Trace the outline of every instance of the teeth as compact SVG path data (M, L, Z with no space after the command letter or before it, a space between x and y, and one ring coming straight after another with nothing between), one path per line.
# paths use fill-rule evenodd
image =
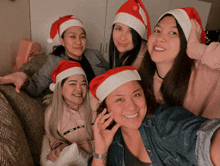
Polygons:
M83 94L74 94L74 96L79 97L83 96L81 95Z
M158 47L154 47L155 50L160 50L161 51L165 50L165 49Z
M126 116L125 114L125 117L130 118L132 118L138 115L138 113L135 114L131 116Z

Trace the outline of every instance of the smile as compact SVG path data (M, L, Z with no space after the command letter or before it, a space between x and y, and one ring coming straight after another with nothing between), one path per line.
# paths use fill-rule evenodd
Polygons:
M82 94L73 94L73 96L80 97L82 97Z
M137 112L136 114L129 116L127 116L125 115L126 118L132 118L137 116L138 114Z
M158 47L154 47L155 50L164 51L166 49Z
M127 45L128 44L118 43L118 45L122 47L126 47Z
M81 49L81 47L74 47L74 49Z

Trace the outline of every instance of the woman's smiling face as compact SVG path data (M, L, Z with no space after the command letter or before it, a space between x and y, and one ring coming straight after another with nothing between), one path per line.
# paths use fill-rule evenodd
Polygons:
M122 54L127 52L128 51L132 50L134 47L133 41L132 38L131 28L124 24L120 23L116 23L113 30L113 40L115 45L120 53L122 53Z
M145 116L147 111L147 107L145 98L143 90L138 81L132 81L125 83L117 88L107 96L106 101L108 112L111 112L115 122L121 125L121 128L138 129L140 126Z
M66 52L69 57L76 60L81 60L82 55L84 52L86 48L86 36L85 32L82 27L76 26L71 26L73 27L69 27L64 33L64 38L61 38L60 36L60 41L62 45L63 46L64 46Z
M167 63L173 63L175 58L176 58L180 50L180 42L179 33L177 27L176 22L173 16L165 16L156 26L154 29L154 31L150 36L148 42L148 50L150 54L152 61L156 62L154 63L159 63L163 62Z

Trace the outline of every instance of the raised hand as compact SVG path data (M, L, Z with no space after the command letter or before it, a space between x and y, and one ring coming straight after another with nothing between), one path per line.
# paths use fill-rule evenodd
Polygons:
M105 114L107 111L107 109L104 109L102 113L100 114L99 115L95 121L94 127L94 131L95 147L95 152L98 154L103 154L107 153L109 147L111 143L116 132L120 126L121 125L117 124L111 129L112 130L106 129L110 124L113 120L111 113Z
M187 45L187 49L186 51L188 56L193 59L201 59L202 53L203 55L204 48L202 48L206 45L202 44L201 43L201 37L202 29L198 22L194 19L191 19L191 24L192 26L190 34L188 40Z
M22 86L25 82L28 77L24 72L17 72L1 77L0 78L0 84L13 84L15 85L15 89L19 94L20 92L20 90Z

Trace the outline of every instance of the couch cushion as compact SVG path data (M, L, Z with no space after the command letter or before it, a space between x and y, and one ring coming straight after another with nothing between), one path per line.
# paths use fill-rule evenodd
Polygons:
M33 161L31 155L28 143L27 142L25 134L19 120L13 110L4 96L0 92L0 165L3 166L29 166L33 165Z
M0 85L0 91L4 96L10 104L10 105L14 111L14 112L21 123L29 145L30 151L32 155L34 163L34 165L38 165L40 160L41 147L44 131L44 109L42 105L41 106L41 101L31 97L25 92L21 90L21 93L17 93L14 86L12 85Z

